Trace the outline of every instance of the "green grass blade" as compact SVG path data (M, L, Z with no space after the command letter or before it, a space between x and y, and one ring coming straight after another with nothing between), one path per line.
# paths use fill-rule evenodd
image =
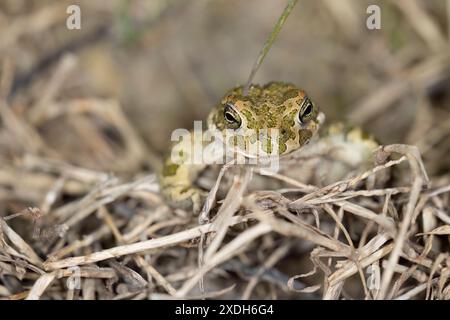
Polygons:
M260 52L258 57L254 64L246 84L244 88L244 95L246 95L253 79L256 73L263 61L280 31L290 13L296 4L298 0L289 0L287 5L284 10L277 22L273 30L269 36Z

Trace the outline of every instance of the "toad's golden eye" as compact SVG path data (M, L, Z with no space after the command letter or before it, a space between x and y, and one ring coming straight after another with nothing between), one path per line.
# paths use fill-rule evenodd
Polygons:
M313 114L314 106L310 99L309 98L305 98L300 108L299 115L299 120L302 124L303 123L309 120Z
M227 103L224 109L224 118L230 128L235 129L239 128L241 125L241 119L239 115L234 108L233 104Z

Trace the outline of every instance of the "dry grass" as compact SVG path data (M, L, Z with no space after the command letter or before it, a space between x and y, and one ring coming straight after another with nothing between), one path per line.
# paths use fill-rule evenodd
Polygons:
M382 132L410 115L412 124L402 138L390 140L374 154L374 166L365 172L327 186L307 185L294 177L277 174L270 177L282 184L283 188L249 191L249 184L255 175L264 175L263 169L222 170L223 176L232 176L232 186L224 199L216 199L213 187L207 208L200 217L167 207L160 195L154 172L160 167L160 156L153 145L145 140L133 117L114 95L93 94L76 75L83 59L79 53L63 53L46 72L39 72L30 85L15 85L24 56L14 54L24 51L28 42L36 41L38 33L51 34L50 29L62 20L60 4L50 2L20 11L14 16L0 15L0 23L11 22L6 29L0 29L0 145L0 299L188 299L211 298L254 299L450 299L450 187L449 162L450 50L444 27L432 16L439 6L418 1L393 1L389 10L397 12L414 35L411 45L393 54L386 45L388 34L373 37L361 51L366 59L376 62L381 55L386 62L372 65L378 70L368 82L376 83L373 90L357 97L348 118ZM151 28L144 33L139 43L158 43L174 18L207 8L207 4L187 10L179 1L161 1L159 6L152 7ZM327 17L342 30L344 47L367 36L357 31L359 1L347 1L343 7L335 7L335 1L323 1ZM175 59L174 65L184 72L179 79L194 79L184 90L197 93L202 87L192 68ZM108 6L87 5L92 15L104 14L104 21L112 21L121 1L110 1ZM407 109L393 106L416 105L411 114ZM114 30L107 33L107 39L118 39ZM85 37L99 27L88 25ZM147 21L137 14L137 23L147 25ZM137 1L133 12L138 12L142 3ZM32 52L34 56L46 56L47 52ZM196 100L187 95L188 105Z

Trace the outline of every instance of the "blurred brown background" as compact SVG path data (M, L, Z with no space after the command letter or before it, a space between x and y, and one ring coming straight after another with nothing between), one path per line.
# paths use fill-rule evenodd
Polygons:
M74 292L55 282L40 281L42 261L97 253L105 249L175 234L198 224L197 218L167 208L158 193L158 187L151 169L157 168L163 153L168 150L172 129L191 128L194 120L205 119L210 109L230 87L245 83L258 53L286 4L287 0L84 0L0 0L0 223L1 253L0 296L8 299L39 298L48 287L43 298L73 298ZM407 233L411 241L403 252L411 262L420 256L420 264L403 263L396 271L401 281L392 286L397 289L417 270L421 287L439 279L441 295L448 298L449 286L443 289L446 279L444 260L448 251L448 237L442 238L428 255L431 242L422 234L448 222L448 186L450 177L450 0L299 0L255 78L255 82L288 81L304 88L326 114L328 123L341 119L362 126L384 144L403 143L419 146L434 189L446 195L431 197L424 188L418 205L413 211L415 189L404 191L411 181L394 185L404 190L391 198L391 190L386 189L386 197L364 196L354 201L375 211L366 226L366 214L343 216L355 243L363 244L370 239L369 232L384 232L373 217L393 216L400 231L414 211L416 222ZM94 274L90 292L83 287L84 298L130 298L123 286L114 291L106 289L106 282L122 274L135 276L142 287L141 298L146 298L147 284L157 282L165 288L150 287L158 300L160 292L175 293L184 281L197 274L200 252L196 235L178 247L170 243L149 255L122 253L112 260L123 260L121 266L102 259L97 265L106 268L101 280ZM242 264L224 266L239 275L244 266L251 266L250 276L278 254L287 258L279 263L283 275L280 288L285 288L289 276L309 271L311 244L270 233L252 243L247 257L235 259ZM226 277L221 270L207 274L219 280L205 282L219 291L235 282L242 286L227 292L235 299L247 281L236 281L241 276ZM370 3L381 7L381 30L371 30L366 28L367 8ZM67 7L74 3L81 7L81 30L67 30ZM247 296L252 298L297 297L291 292L279 294L262 285L253 296L251 287ZM344 296L366 297L355 274ZM335 223L324 214L321 225L327 232L335 228ZM241 231L231 228L226 237L236 239ZM13 242L20 254L8 249L6 238ZM29 290L45 283L44 289L29 295ZM35 236L36 225L49 232ZM318 278L309 284L325 283Z
M106 141L94 141L89 133L93 124L78 123L75 115L68 117L49 117L50 102L61 108L78 98L118 101L135 136L144 141L146 151L157 158L167 149L171 130L180 127L191 128L193 120L204 119L210 108L230 87L244 83L261 47L283 9L287 1L263 0L240 1L234 0L132 0L84 1L2 0L0 4L0 53L3 75L3 94L8 96L8 108L25 123L36 117L42 120L30 121L45 144L57 153L53 155L78 165L107 170L116 170L107 159L119 159L123 132L105 131ZM301 0L294 9L257 75L254 82L263 83L274 80L290 81L307 90L327 115L327 121L347 120L363 126L383 143L411 143L421 147L430 174L447 174L449 169L450 91L449 8L446 0L365 1L361 0ZM67 30L66 25L66 7L77 3L81 8L81 30ZM381 6L381 30L366 29L367 8L370 3ZM8 138L4 137L1 153L13 153ZM96 126L106 119L90 119Z

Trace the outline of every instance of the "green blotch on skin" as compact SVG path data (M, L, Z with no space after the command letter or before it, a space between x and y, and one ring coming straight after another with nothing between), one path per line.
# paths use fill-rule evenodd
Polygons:
M303 145L307 143L312 136L312 134L310 130L302 129L300 130L299 131L299 141L300 145Z
M278 115L284 114L284 111L285 113L287 106L286 108L286 104L283 104L278 107L278 112L277 110ZM289 105L292 106L292 103Z
M280 129L280 140L284 142L288 141L290 139L295 139L295 132L296 131L292 130L292 126L288 125L283 125Z
M283 154L286 151L287 147L285 143L281 143L281 141L279 145L278 152L279 154Z
M258 124L253 115L249 110L242 110L241 113L243 114L247 121L247 127L250 128L256 128Z
M293 110L295 111L292 111L288 114L283 117L283 122L285 125L286 126L287 124L287 127L293 127L295 125L295 121L294 119L296 115L297 111Z
M171 163L164 166L162 174L167 177L168 176L172 176L176 175L177 171L180 165Z
M262 144L263 151L267 153L267 154L271 154L272 152L272 140L270 136L268 136L267 139L264 140Z
M180 194L183 194L188 192L193 189L190 187L185 187L180 190Z
M366 131L362 131L361 133L362 135L362 139L365 140L372 140L372 139L371 135L367 132Z
M298 95L298 90L294 89L292 89L288 91L284 94L284 99L286 100L297 97Z

